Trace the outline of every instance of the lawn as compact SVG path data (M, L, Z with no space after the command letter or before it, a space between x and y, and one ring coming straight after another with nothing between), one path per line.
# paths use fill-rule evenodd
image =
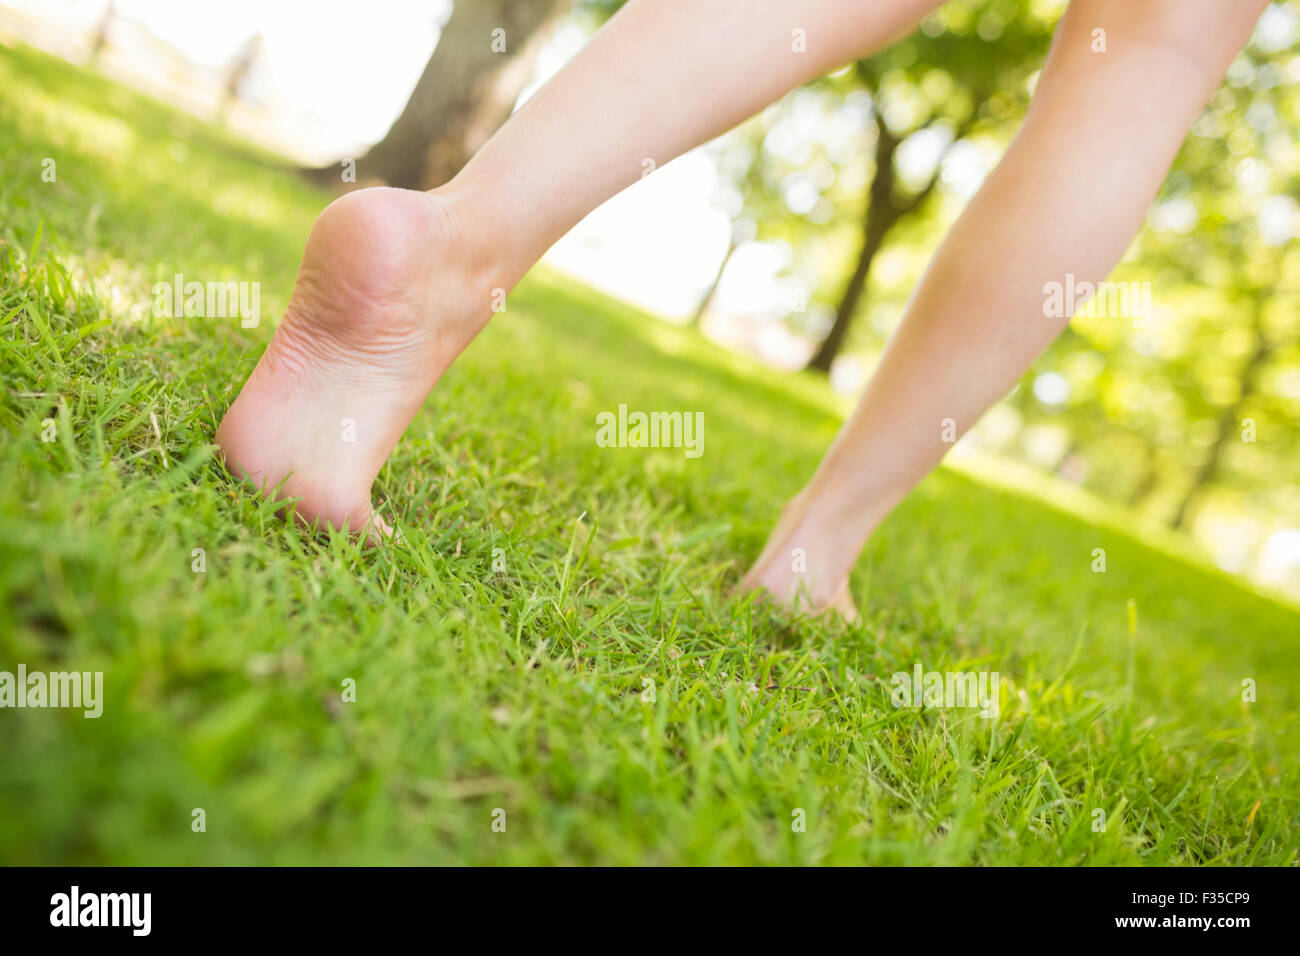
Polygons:
M28 48L0 48L0 355L0 669L103 671L103 716L53 709L0 710L0 863L125 864L462 863L1295 864L1300 838L1297 713L1300 613L1193 559L1149 547L1118 523L946 469L930 477L881 528L853 574L861 624L784 617L731 592L786 498L800 487L837 429L843 406L818 379L774 373L557 275L535 271L438 387L381 474L375 497L406 531L401 542L370 551L341 535L320 539L280 520L229 480L210 445L217 423L262 350L289 295L305 235L327 196L223 132ZM263 322L151 317L152 284L178 273L200 280L260 281ZM596 414L619 407L704 412L704 454L596 446ZM1001 711L892 706L890 675L924 671L998 671ZM1106 573L1093 572L1095 548L1106 549Z

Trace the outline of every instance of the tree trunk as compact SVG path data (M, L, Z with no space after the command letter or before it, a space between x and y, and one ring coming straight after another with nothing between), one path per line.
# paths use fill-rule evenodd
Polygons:
M1262 303L1257 302L1255 328L1257 339L1257 347L1241 373L1241 387L1237 399L1220 414L1216 437L1206 457L1194 475L1192 482L1170 523L1174 529L1183 529L1192 513L1194 503L1199 499L1206 487L1217 478L1228 443L1236 433L1240 424L1240 413L1253 392L1258 372L1270 356L1272 349L1265 337L1262 325Z
M382 141L357 162L356 175L358 181L382 180L391 186L418 189L432 188L449 180L509 116L519 93L530 79L544 32L542 28L568 6L566 0L456 0L451 17L444 27L436 47L404 109ZM339 183L338 165L307 171L311 178Z
M701 326L704 317L716 294L717 290L726 268L738 247L738 243L733 238L730 242L726 253L707 292L703 298L690 324L693 328Z
M894 155L901 141L890 133L882 119L878 121L878 138L876 146L876 168L862 225L862 243L855 268L840 299L832 327L806 368L828 373L843 344L868 280L872 263L890 229L903 214L893 203L895 176L893 165Z
M218 121L224 126L227 122L232 110L243 96L243 87L262 54L264 43L261 34L257 33L250 37L240 48L232 59L227 71L223 96L217 112Z
M116 14L115 3L110 0L96 25L92 38L89 61L92 65L97 63L108 45L109 37Z
M1128 508L1137 509L1155 491L1159 484L1158 452L1155 444L1148 444L1146 448L1146 456L1141 476L1135 486L1130 492L1127 499Z

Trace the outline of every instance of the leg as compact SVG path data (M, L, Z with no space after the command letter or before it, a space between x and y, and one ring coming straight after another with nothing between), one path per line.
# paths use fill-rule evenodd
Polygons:
M787 602L801 589L814 607L854 612L846 590L849 572L873 529L950 447L941 440L941 420L952 418L961 433L1010 388L1069 321L1043 318L1043 286L1072 272L1081 279L1100 280L1114 267L1138 229L1188 129L1248 36L1268 0L1074 0L1059 27L1033 103L1015 140L938 249L859 404L804 491L791 502L743 587L766 589ZM808 574L791 572L791 549L805 550ZM1107 30L1107 53L1091 52L1093 29Z
M269 346L217 431L227 465L266 491L299 499L296 512L303 518L358 531L371 521L370 487L383 462L441 374L487 323L496 290L509 290L547 248L590 210L641 176L648 158L659 165L730 127L792 89L912 28L940 0L710 0L632 0L572 61L516 113L452 182L431 193L378 189L349 193L324 211L312 229L289 308ZM806 53L794 50L793 31L806 35Z

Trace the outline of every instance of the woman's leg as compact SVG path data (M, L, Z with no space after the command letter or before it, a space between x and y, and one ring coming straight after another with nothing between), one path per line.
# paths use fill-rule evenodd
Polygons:
M443 371L485 325L495 304L549 246L588 212L653 168L734 125L793 88L876 48L917 23L940 0L631 0L586 47L512 117L452 182L430 193L382 189L354 191L326 208L313 227L289 307L270 344L217 431L227 465L264 489L299 499L296 512L305 519L358 530L371 521L370 486L385 459Z
M1105 279L1134 237L1186 133L1250 33L1267 0L1074 0L1061 22L1028 115L1010 148L941 244L858 405L806 488L791 503L742 587L768 590L783 600L853 612L847 589L848 574L872 530L950 448L943 422L951 419L959 436L1008 391L1069 320L1044 318L1044 284L1053 281ZM1106 52L1093 52L1093 30L1106 30ZM791 553L802 548L806 573L793 572Z

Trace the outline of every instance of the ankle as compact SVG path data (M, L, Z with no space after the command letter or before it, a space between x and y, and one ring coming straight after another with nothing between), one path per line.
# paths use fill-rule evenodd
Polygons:
M888 502L864 498L854 482L819 473L786 506L797 516L792 527L791 542L796 546L801 539L817 552L817 563L826 583L839 583L846 580L872 533L892 507Z
M520 263L513 249L511 230L493 228L493 219L484 212L478 191L456 178L427 192L437 200L447 239L457 251L456 265L462 270L464 280L499 311L498 302L519 280L533 262Z

